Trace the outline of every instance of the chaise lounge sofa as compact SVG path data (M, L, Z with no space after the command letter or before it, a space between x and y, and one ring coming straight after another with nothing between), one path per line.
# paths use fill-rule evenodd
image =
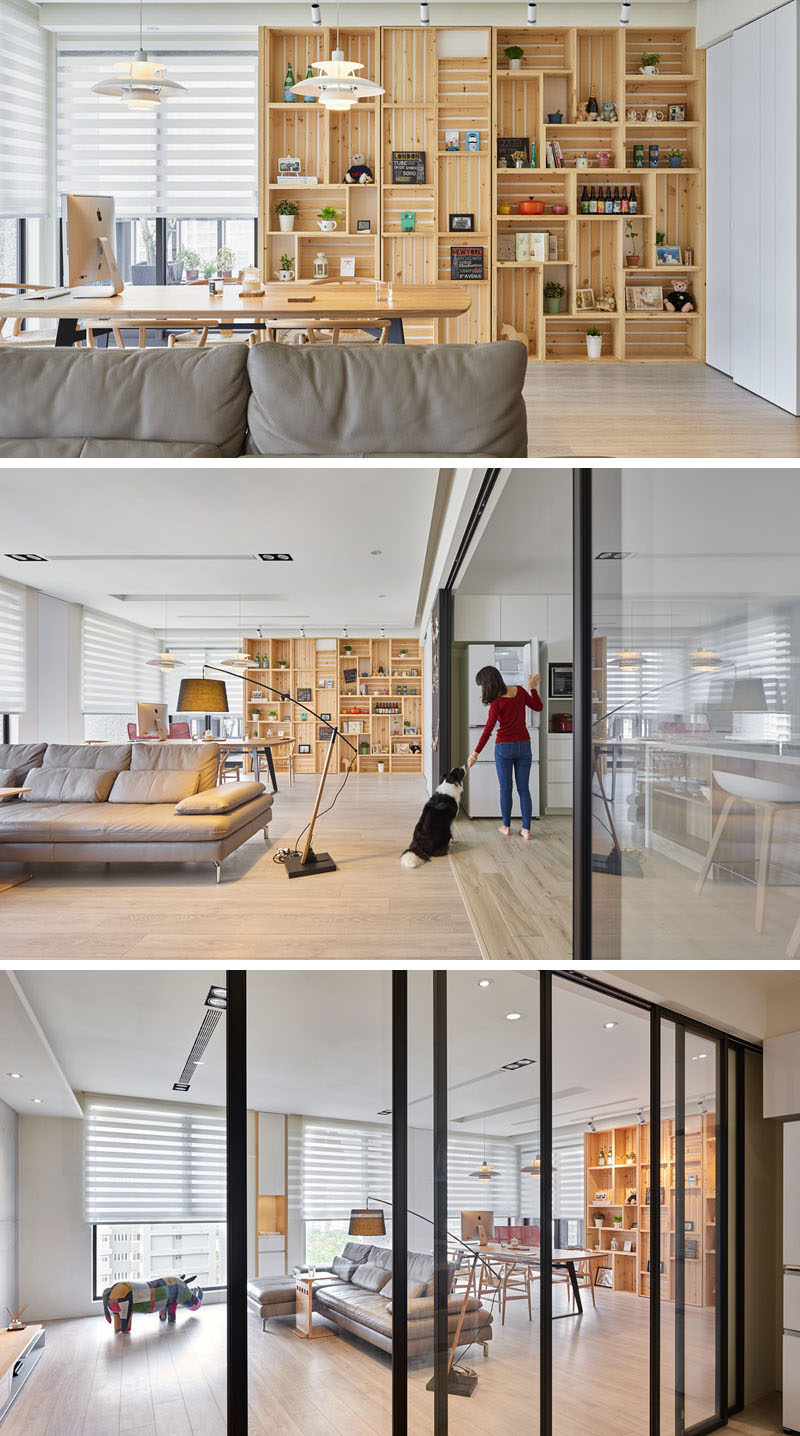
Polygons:
M216 785L219 749L216 743L138 743L117 745L101 744L73 745L49 744L0 746L0 786L29 786L31 791L15 802L0 804L0 862L128 862L145 863L208 862L214 865L219 883L224 859L257 832L267 833L274 799L262 784L250 781Z
M392 1254L389 1248L349 1242L330 1265L316 1266L317 1273L328 1272L337 1279L317 1287L314 1293L314 1309L339 1328L386 1352L392 1349ZM433 1255L421 1253L408 1253L408 1356L431 1356L434 1344ZM294 1310L294 1298L289 1279L252 1278L248 1283L248 1304L265 1322L272 1316L291 1314ZM481 1345L485 1352L492 1335L492 1315L474 1295L467 1301L459 1340L461 1346ZM460 1292L449 1296L448 1333L452 1342L465 1299Z
M55 348L0 351L0 457L166 458L427 456L526 457L527 450L526 410L521 394L528 362L524 345L510 341L479 345L295 346L268 342L251 348L237 342L204 349L153 349L138 351Z

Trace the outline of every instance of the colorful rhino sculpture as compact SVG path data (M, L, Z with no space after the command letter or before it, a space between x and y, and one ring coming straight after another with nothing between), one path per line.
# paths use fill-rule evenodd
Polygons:
M115 1333L129 1334L131 1325L132 1314L158 1312L160 1321L174 1323L178 1306L184 1306L193 1311L202 1306L203 1292L200 1287L192 1287L188 1284L195 1278L171 1275L144 1282L118 1282L103 1291L104 1316L109 1323L113 1322Z

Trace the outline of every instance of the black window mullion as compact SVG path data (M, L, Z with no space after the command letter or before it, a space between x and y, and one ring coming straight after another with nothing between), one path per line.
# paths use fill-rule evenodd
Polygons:
M541 1158L540 1302L540 1436L552 1436L553 1407L552 1392L552 1219L553 1213L552 1190L552 1103L553 1081L552 1017L553 987L552 973L542 971L539 976L540 1072Z
M434 1436L448 1436L448 1373L449 1351L448 1324L449 1287L447 1219L448 1188L447 1183L447 1132L448 1110L447 1077L448 1058L447 1039L447 972L442 970L433 971L433 1109L434 1245Z
M652 1008L650 1015L650 1112L649 1133L650 1155L650 1238L649 1261L650 1283L650 1436L660 1436L661 1424L661 1285L660 1271L661 1249L661 1213L660 1196L661 1174L660 1158L661 1144L661 1047L662 1019L660 1009Z
M745 1096L746 1054L744 1048L737 1045L735 1051L735 1100L736 1106L735 1129L735 1240L735 1401L730 1413L741 1411L744 1406L745 1322L745 1228L746 1210L745 1187ZM727 1250L723 1252L727 1260Z
M160 286L166 285L166 218L160 215L155 221L156 259L156 283Z
M248 1258L247 1241L247 1043L246 1016L246 972L238 970L227 972L226 1035L227 1198L227 1228L226 1232L228 1275L227 1311L227 1436L248 1436L248 1372L247 1293Z
M721 1423L727 1423L729 1402L728 1379L729 1364L728 1357L729 1314L728 1309L729 1276L727 1259L729 1218L728 1196L729 1178L728 1166L729 1152L729 1049L727 1039L723 1038L717 1045L716 1158L716 1222L715 1245L716 1303L716 1413ZM704 1210L703 1243L704 1249L707 1214Z
M573 473L573 652L574 656L573 695L574 734L573 739L573 961L591 961L592 955L592 729L592 469L575 469Z
M686 1125L685 1102L685 1031L681 1022L675 1025L675 1090L676 1094L675 1117L675 1152L674 1173L675 1195L674 1208L675 1312L675 1436L684 1436L685 1428L685 1221L685 1137Z
M392 1308L392 1436L407 1436L408 1395L407 1390L408 1366L407 1316L408 1218L408 1051L407 974L401 970L392 972Z

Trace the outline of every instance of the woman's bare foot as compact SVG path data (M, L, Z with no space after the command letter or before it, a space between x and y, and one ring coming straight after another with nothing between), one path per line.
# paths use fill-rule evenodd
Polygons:
M524 841L531 841L531 835L530 830L521 829L521 835Z
M509 827L506 827L501 825L498 830L501 834L505 836L509 836L511 831Z

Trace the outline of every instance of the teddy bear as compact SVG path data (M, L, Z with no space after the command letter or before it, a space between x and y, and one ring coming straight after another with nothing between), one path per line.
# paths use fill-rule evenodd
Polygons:
M687 280L675 280L671 290L664 298L664 309L670 312L691 312L694 308L694 299Z
M344 184L370 184L375 182L373 172L368 164L366 155L356 153L352 157L350 166L344 178Z
M616 309L616 300L613 292L610 288L606 287L603 291L602 295L596 304L598 310L606 312L614 312Z

